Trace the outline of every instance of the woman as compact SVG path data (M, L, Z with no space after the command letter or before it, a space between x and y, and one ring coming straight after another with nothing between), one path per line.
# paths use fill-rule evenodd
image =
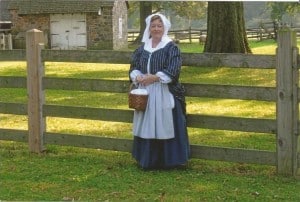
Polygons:
M129 72L130 80L140 88L146 88L149 94L147 107L145 111L140 111L134 110L133 129L134 138L132 155L143 169L161 169L178 167L186 164L189 157L189 145L186 124L184 88L179 82L179 78L182 60L179 49L176 45L167 35L171 25L167 18L161 14L154 14L146 17L146 27L142 40L143 44L133 53L132 61Z

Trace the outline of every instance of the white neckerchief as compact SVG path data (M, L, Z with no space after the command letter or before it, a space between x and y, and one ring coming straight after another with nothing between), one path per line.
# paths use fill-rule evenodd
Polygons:
M163 37L161 41L159 43L154 49L152 46L152 38L151 38L145 42L144 49L145 50L151 53L153 53L155 51L165 47L170 41L171 41L173 40L168 37Z
M151 57L153 52L160 49L165 47L171 40L170 38L166 38L166 39L160 41L158 45L154 48L152 46L152 38L151 38L145 42L144 50L149 51L147 52L151 52L150 53L147 64L147 72L149 75L150 71L150 63Z

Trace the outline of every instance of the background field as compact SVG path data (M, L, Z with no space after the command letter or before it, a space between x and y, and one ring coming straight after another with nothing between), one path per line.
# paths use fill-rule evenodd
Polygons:
M287 177L276 175L276 168L269 166L263 166L244 164L219 162L195 159L191 159L187 169L150 171L145 172L138 168L136 164L128 153L47 145L47 149L44 153L39 155L29 153L27 144L5 141L0 141L0 200L73 200L96 201L252 201L300 201L300 181ZM199 83L264 86L275 86L275 70L270 70L234 68L182 67L181 79L182 83ZM232 116L270 118L275 118L275 103L226 99L196 98L187 97L187 113L193 113ZM271 134L261 134L188 128L190 141L194 144L249 148L275 151L275 137ZM131 124L75 119L47 118L47 132L57 132L116 137L131 138ZM78 63L60 63L46 62L46 76L57 77L88 78L116 79L127 80L128 65L114 64ZM118 108L127 108L127 97L122 94L46 90L46 104ZM13 76L26 76L26 62L0 62L0 75ZM27 116L21 116L0 114L0 128L6 128L27 129ZM0 89L0 102L17 102L23 103L27 101L25 89ZM272 40L260 42L251 42L253 54L275 54L276 44ZM180 47L183 52L203 52L203 46L181 43Z

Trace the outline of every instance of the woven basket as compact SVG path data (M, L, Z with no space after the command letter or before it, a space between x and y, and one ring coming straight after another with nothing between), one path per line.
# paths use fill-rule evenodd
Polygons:
M140 111L144 111L146 108L148 99L148 95L138 95L129 93L129 108L135 109Z
M134 110L144 111L146 108L148 99L148 95L141 95L129 93L131 92L132 86L130 88L130 92L129 91L128 98L129 108L136 109Z

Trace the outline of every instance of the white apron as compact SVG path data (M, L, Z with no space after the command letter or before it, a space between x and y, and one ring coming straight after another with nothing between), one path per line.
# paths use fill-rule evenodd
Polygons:
M145 112L135 110L134 114L133 125L133 134L136 136L147 139L167 139L174 138L174 130L172 110L174 107L174 100L173 96L169 91L168 84L164 84L160 82L157 82L145 87L148 91L149 95L148 102Z

